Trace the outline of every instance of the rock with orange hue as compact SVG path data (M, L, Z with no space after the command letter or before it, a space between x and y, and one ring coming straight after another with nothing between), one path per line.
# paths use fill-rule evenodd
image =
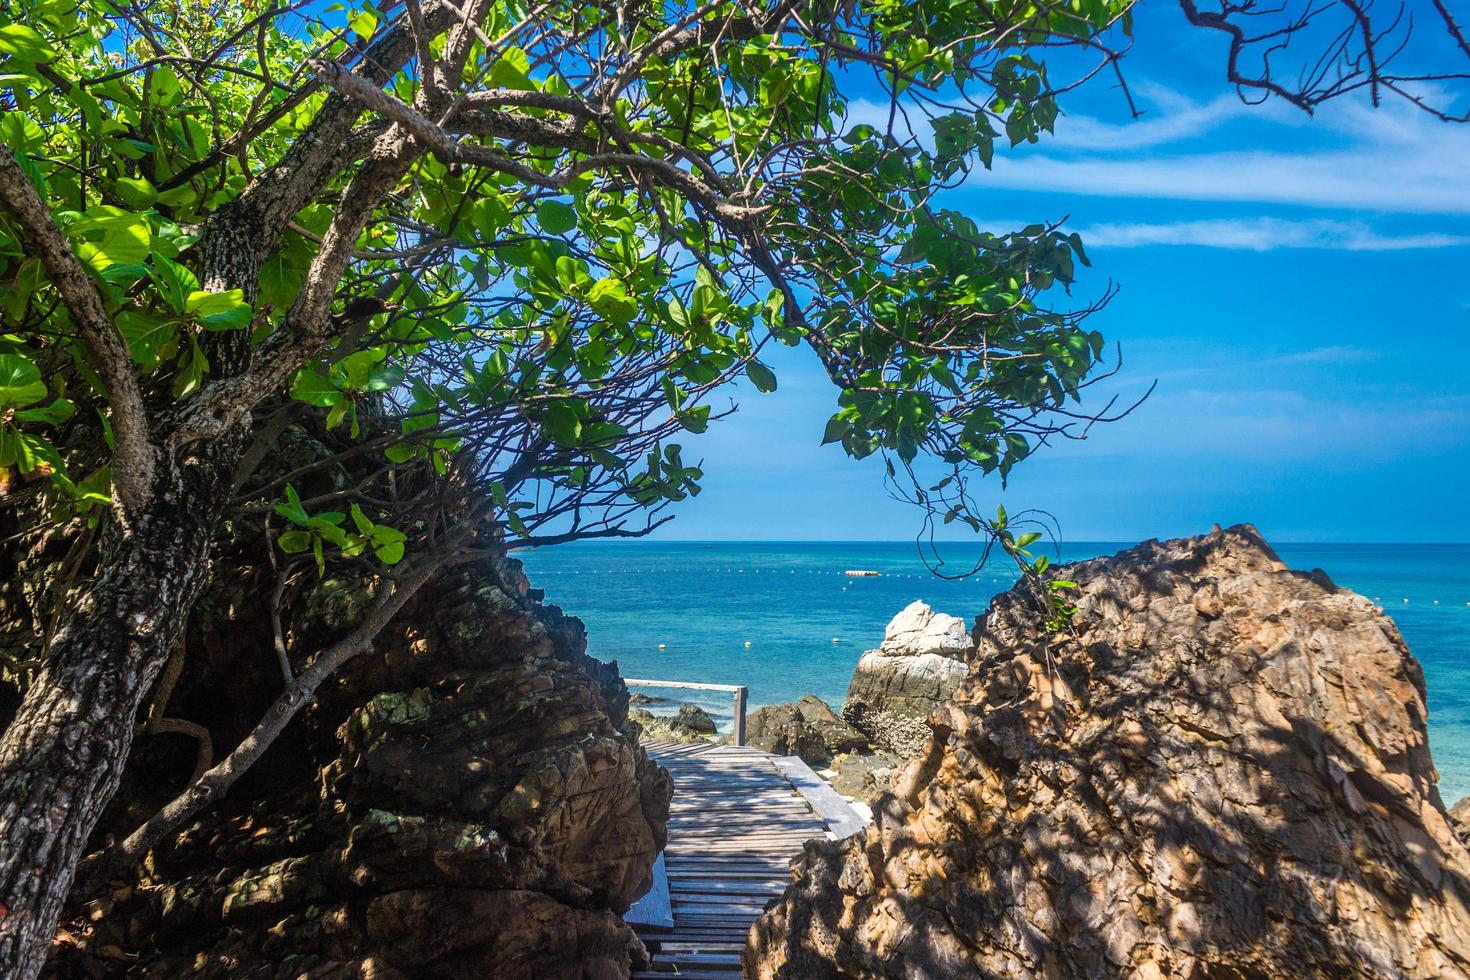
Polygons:
M930 713L928 744L874 807L874 825L846 842L810 842L789 887L753 929L745 957L746 977L762 979L997 977L1470 977L1470 855L1440 801L1426 736L1424 677L1392 622L1368 600L1335 586L1322 574L1289 571L1251 527L1241 526L1191 539L1146 543L1121 554L1060 569L1057 576L1077 581L1075 631L1049 637L1028 593L1018 589L997 597L978 626L969 676L950 701Z

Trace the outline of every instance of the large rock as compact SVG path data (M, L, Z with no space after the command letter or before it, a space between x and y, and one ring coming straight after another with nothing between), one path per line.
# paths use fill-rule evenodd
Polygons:
M1290 572L1251 528L1242 526L1192 539L1146 545L1058 572L1077 582L1075 631L1048 636L1029 594L1018 589L996 597L978 630L973 672L949 703L933 711L931 740L875 808L875 824L849 841L809 843L789 886L754 929L744 965L751 978L904 977L1465 977L1470 969L1470 854L1450 828L1426 741L1424 676L1391 621L1368 600L1333 586L1323 574Z
M696 705L686 704L680 706L675 715L655 715L641 708L632 709L629 717L637 723L646 737L689 743L706 741L717 732L716 723L704 709Z
M915 755L927 739L926 717L935 706L949 697L968 673L967 661L975 646L964 620L934 611L926 604L917 600L899 613L889 624L880 648L864 653L853 672L842 715L874 744L903 757Z
M794 755L813 765L825 766L840 754L862 751L868 747L868 740L863 734L837 716L830 706L813 695L806 695L794 703L765 706L753 712L747 722L747 744L778 755Z
M645 952L620 915L649 885L651 864L663 844L671 788L668 775L646 757L626 716L627 694L614 668L586 656L582 624L537 601L514 562L485 560L435 582L321 698L258 765L262 780L241 783L220 808L189 826L150 856L145 876L94 906L83 952L103 962L113 955L141 977L481 978L508 980L597 980L627 976ZM214 623L216 650L193 637L202 658L259 657L263 646L234 649L256 624L248 590L229 604L206 603L199 614L243 617ZM324 616L323 634L340 631L359 613L353 590L324 583L297 622L301 634Z

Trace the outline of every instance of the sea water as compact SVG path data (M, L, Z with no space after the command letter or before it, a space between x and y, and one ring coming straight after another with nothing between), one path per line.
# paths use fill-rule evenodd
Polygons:
M1003 556L995 555L976 573L954 581L935 576L913 542L666 543L642 541L573 544L519 553L536 588L587 624L591 654L619 664L624 677L748 685L751 706L790 701L810 692L839 708L858 656L881 641L886 623L907 604L920 598L937 610L973 620L996 593L1010 587L1016 575ZM1470 790L1470 545L1277 545L1282 560L1297 569L1322 568L1335 582L1375 600L1395 620L1427 677L1431 747L1447 806ZM977 563L978 549L960 544L942 544L940 573L959 575ZM649 690L701 704L727 728L732 704L725 694ZM1110 554L1129 546L1121 543L1072 543L1051 558L1063 562ZM879 571L876 577L848 577L845 570Z

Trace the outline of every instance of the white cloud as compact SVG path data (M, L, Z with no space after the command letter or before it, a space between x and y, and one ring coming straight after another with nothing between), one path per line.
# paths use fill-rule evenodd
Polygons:
M1109 123L1087 118L1062 118L1055 140L1044 140L1037 148L996 156L993 172L975 175L975 186L1057 191L1112 197L1270 203L1370 211L1470 215L1470 131L1439 122L1402 102L1376 109L1350 101L1330 104L1310 119L1277 106L1247 107L1225 97L1202 103L1155 95L1158 115L1135 122ZM1294 148L1310 128L1321 149L1277 149L1271 129L1292 127ZM1238 133L1225 144L1218 130L1234 120L1250 120L1249 143ZM1177 144L1213 134L1220 148L1189 152Z
M1379 352L1348 345L1331 345L1281 355L1261 360L1257 365L1285 365L1316 364L1335 365L1363 363L1378 360L1381 356Z
M1094 158L1072 160L1034 155L997 157L993 171L977 180L989 187L1058 191L1114 197L1269 203L1379 211L1470 214L1470 170L1462 162L1470 157L1470 146L1457 147L1447 138L1443 147L1405 147L1398 153L1383 151L1308 153L1224 152L1114 160Z
M1162 245L1193 246L1261 252L1285 248L1329 249L1355 251L1387 251L1452 247L1470 244L1470 236L1430 232L1407 234L1386 234L1375 231L1365 222L1321 219L1295 220L1258 217L1237 219L1217 219L1156 223L1104 223L1078 229L1086 245L1098 247L1133 247Z
M1055 125L1055 133L1043 140L1046 147L1079 150L1121 151L1152 148L1180 142L1206 135L1231 121L1243 118L1258 119L1264 116L1285 125L1299 121L1272 105L1250 106L1233 94L1225 94L1203 103L1194 102L1160 86L1141 85L1135 87L1136 96L1154 106L1144 110L1141 118L1117 122L1063 112Z

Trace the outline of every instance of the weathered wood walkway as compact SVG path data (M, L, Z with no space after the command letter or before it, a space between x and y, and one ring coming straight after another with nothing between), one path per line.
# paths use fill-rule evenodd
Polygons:
M740 953L749 930L769 899L781 892L789 881L789 864L809 838L845 837L864 826L860 816L799 758L774 756L749 747L646 741L649 755L671 772L674 788L663 869L667 878L640 905L635 928L653 955L652 969L634 974L635 978L687 977L693 980L729 980L740 975ZM661 885L666 888L668 906L662 911Z

